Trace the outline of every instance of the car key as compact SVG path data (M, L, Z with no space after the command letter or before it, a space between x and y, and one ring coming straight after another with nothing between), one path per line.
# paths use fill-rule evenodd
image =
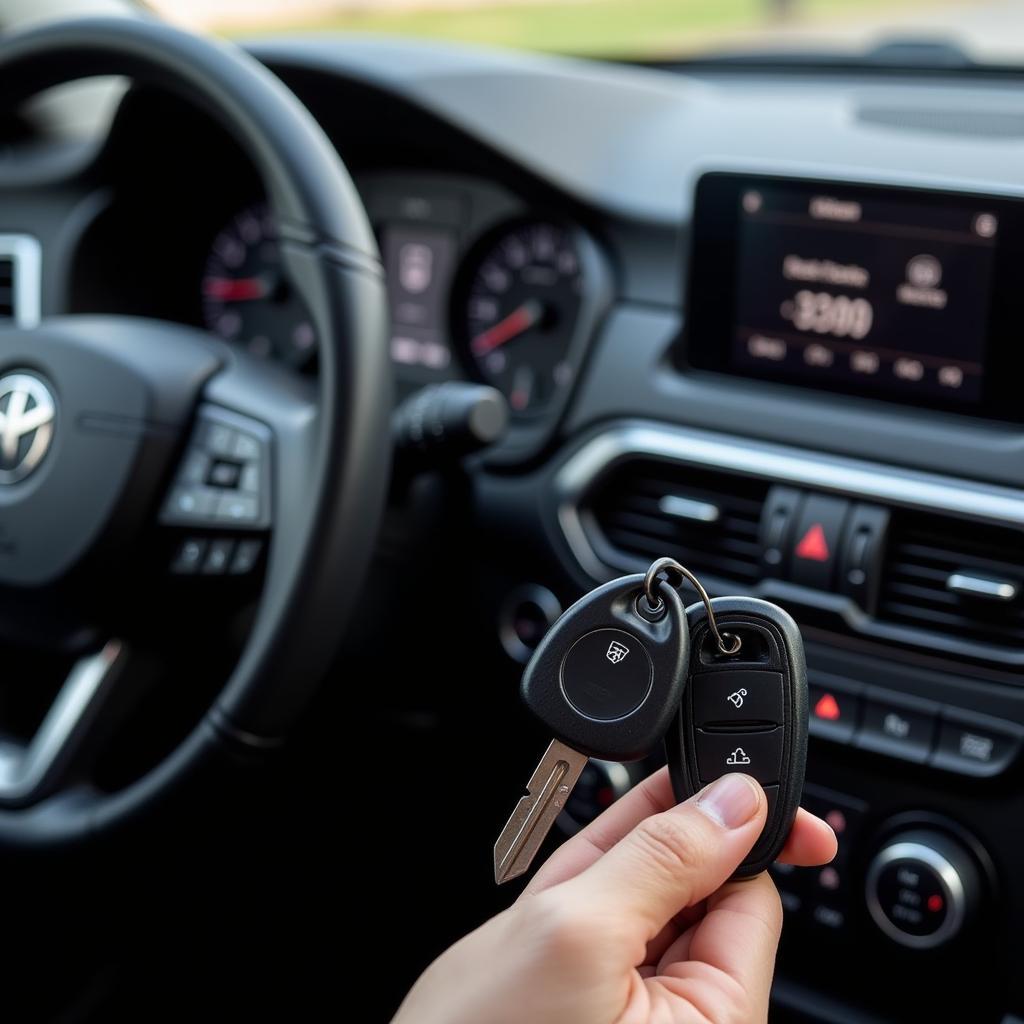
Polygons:
M732 877L748 878L766 869L778 856L790 832L802 796L808 731L808 700L803 642L797 625L785 611L770 602L746 597L724 597L713 599L714 619L709 621L706 606L694 603L687 611L691 637L689 677L675 723L665 740L675 796L681 801L728 772L745 772L763 785L768 804L767 823L749 855ZM739 649L731 654L722 653L710 625L740 639Z
M677 712L689 664L689 634L684 607L676 588L658 578L657 563L647 573L623 577L595 589L567 610L547 633L525 669L521 686L523 700L555 736L530 779L526 790L493 849L495 879L500 884L524 873L564 805L589 757L625 762L642 760L658 746ZM706 601L707 596L691 573L678 567L697 587Z

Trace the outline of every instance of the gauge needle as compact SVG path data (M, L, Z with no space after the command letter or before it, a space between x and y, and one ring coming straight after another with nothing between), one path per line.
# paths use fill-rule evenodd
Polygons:
M471 340L470 348L474 355L483 356L505 344L531 328L541 319L543 308L539 302L531 299L525 302L501 320Z
M251 301L266 297L270 291L270 287L267 281L261 277L238 278L216 277L206 277L203 282L203 292L205 296L227 302Z

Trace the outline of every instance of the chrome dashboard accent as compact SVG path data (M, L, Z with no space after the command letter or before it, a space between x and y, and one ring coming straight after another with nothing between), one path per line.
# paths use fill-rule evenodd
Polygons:
M1003 602L1013 602L1020 593L1020 585L1010 580L993 579L966 573L953 573L946 580L946 589L959 595Z

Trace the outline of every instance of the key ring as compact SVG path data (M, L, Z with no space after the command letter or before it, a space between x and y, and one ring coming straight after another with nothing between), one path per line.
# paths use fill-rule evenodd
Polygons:
M679 587L684 581L688 581L697 592L706 609L710 628L716 640L719 650L727 656L738 653L743 643L739 635L719 632L716 618L709 596L697 577L673 558L664 557L655 561L647 571L644 581L644 589L649 608L656 609L661 606L662 600L655 590L659 574L665 573L671 586ZM673 584L671 577L674 574L679 577L678 582Z

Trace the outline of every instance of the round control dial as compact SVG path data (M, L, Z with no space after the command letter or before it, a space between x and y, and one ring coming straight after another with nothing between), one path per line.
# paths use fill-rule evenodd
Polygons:
M888 841L872 862L867 875L866 892L868 907L872 917L881 930L901 945L917 949L932 949L948 943L958 935L979 903L982 889L980 874L968 852L956 841L937 831L921 830L898 834Z

